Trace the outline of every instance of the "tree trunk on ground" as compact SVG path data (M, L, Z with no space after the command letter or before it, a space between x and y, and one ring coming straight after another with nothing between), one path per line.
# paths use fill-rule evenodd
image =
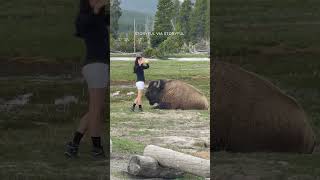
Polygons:
M145 156L134 155L136 156L132 156L130 160L127 168L129 173L135 176L138 176L152 178L157 178L174 179L182 176L183 172L170 168L160 166L158 162L158 161L153 158Z
M187 172L198 176L206 177L210 177L210 162L211 161L200 158L185 154L168 149L167 149L152 145L150 145L145 148L144 152L144 156L148 156L153 158L157 161L158 161L161 166L167 167L183 171L183 172Z

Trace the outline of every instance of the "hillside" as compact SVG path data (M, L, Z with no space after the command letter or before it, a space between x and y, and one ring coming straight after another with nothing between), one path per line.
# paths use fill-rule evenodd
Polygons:
M150 14L155 14L157 9L158 0L121 0L121 7L123 10L136 11L145 13Z
M134 18L136 21L136 25L137 31L144 31L145 29L145 25L147 18L149 18L149 22L152 22L153 16L154 15L150 14L134 11L124 10L122 11L122 15L119 21L119 31L122 32L126 32L133 31L133 26Z

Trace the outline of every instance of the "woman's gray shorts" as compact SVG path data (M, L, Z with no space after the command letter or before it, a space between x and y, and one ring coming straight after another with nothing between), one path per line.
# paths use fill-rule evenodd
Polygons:
M104 63L92 63L85 65L82 69L82 73L88 85L88 88L104 88L108 87L108 82L109 78L108 73L109 75L108 69L108 65Z

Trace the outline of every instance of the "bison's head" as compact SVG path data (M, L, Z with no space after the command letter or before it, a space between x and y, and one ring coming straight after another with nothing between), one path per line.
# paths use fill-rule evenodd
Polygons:
M160 99L161 92L163 89L165 85L165 81L163 80L159 80L157 81L152 81L150 82L146 92L145 94L147 98L149 101L150 105L154 105L155 103L159 103Z

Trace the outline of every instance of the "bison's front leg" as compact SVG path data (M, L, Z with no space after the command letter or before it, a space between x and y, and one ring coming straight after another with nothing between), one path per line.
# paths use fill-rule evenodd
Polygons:
M157 105L152 108L154 109L170 109L170 104L166 103L161 103L157 104Z

